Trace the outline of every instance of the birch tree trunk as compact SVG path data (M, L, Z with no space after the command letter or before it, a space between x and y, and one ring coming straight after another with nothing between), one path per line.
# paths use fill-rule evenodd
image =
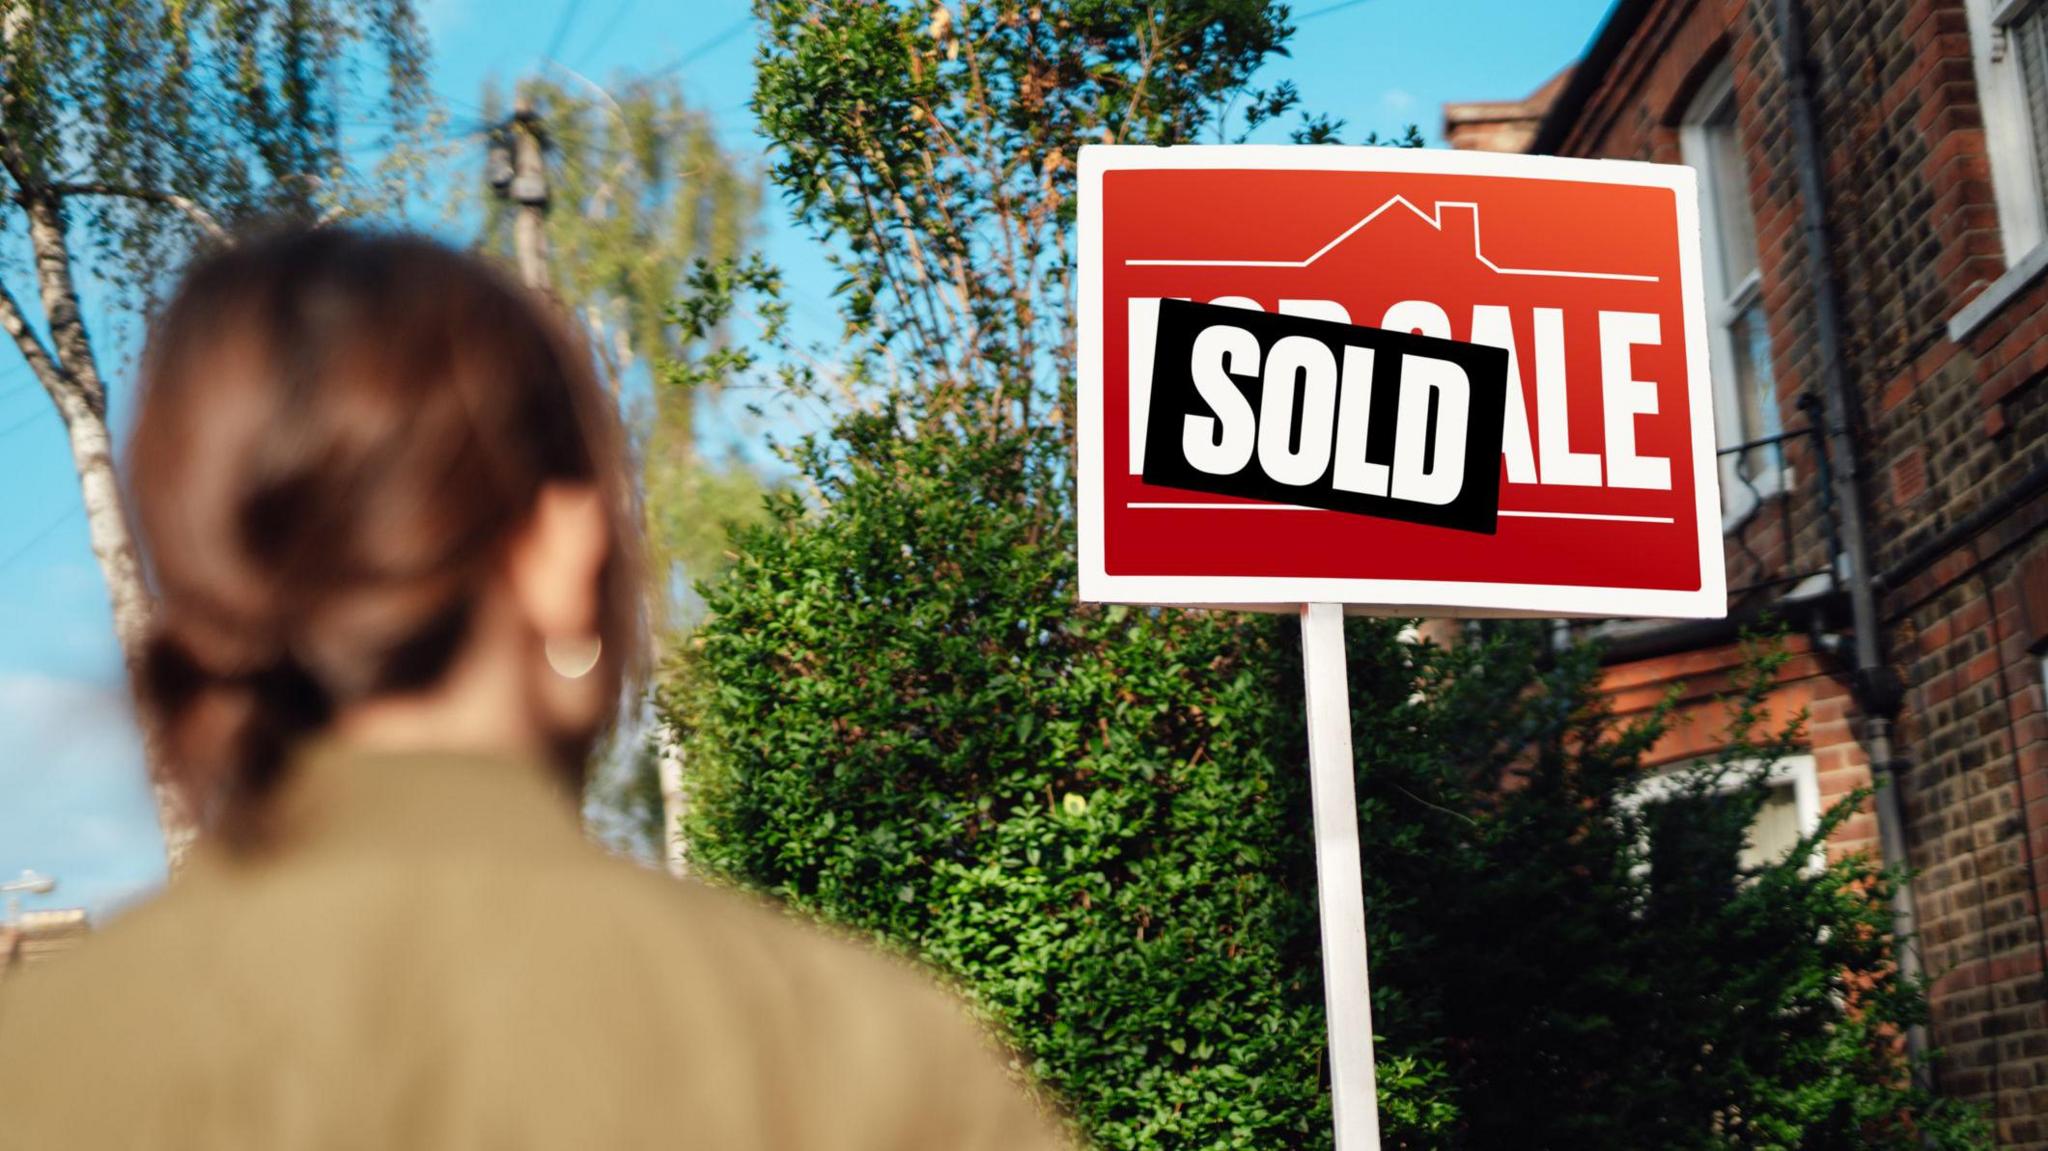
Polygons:
M80 311L76 282L90 264L121 306L141 305L196 248L233 242L220 221L267 217L323 221L345 205L395 209L421 190L422 152L433 110L424 37L413 0L238 0L233 4L194 4L180 0L96 0L91 5L0 0L0 227L25 241L32 259L28 275L9 265L0 287L0 324L65 421L94 553L109 592L113 623L132 685L139 677L155 608L127 522L108 422L108 397L91 331ZM144 746L169 860L174 872L192 841L195 823L166 782L164 747L145 713ZM374 181L356 181L341 128L353 114L390 127ZM70 209L89 199L90 216Z
M682 824L687 811L687 794L684 773L684 750L670 726L663 724L657 728L657 769L662 811L663 832L662 847L665 868L673 877L682 878L688 873L687 843Z
M56 407L64 423L77 475L92 549L108 588L114 628L131 688L137 687L154 607L124 511L107 417L107 396L88 329L80 312L61 201L47 193L30 191L20 196L27 220L39 296L51 343L46 349L13 294L0 285L0 321ZM196 834L195 823L166 776L163 749L147 711L138 708L146 761L170 870L178 870Z

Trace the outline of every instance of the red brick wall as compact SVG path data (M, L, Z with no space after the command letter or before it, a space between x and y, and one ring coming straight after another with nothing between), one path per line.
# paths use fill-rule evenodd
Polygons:
M1841 294L1841 346L1860 417L1855 428L1876 572L1885 572L2048 462L2048 278L2036 282L1960 343L1948 336L1948 319L2005 271L1962 0L1804 0L1821 139L1831 259ZM1931 567L1884 589L1885 648L1909 688L1897 735L1907 766L1902 789L1926 963L1934 980L1932 1033L1943 1091L1981 1101L1995 1113L2000 1146L2048 1150L2048 1011L2041 892L2048 887L2048 711L2039 659L2048 646L2048 508L2038 499L1963 541ZM1679 162L1678 123L1695 85L1723 57L1731 60L1752 184L1775 369L1787 429L1806 426L1792 401L1821 380L1785 88L1765 0L1665 0L1651 6L1573 119L1558 152ZM1825 777L1841 788L1868 768L1858 739L1864 726L1832 666L1814 662L1811 676L1787 686L1813 707L1812 737ZM1724 666L1724 655L1704 652L1615 670L1621 697L1687 663ZM1825 551L1824 519L1808 516L1787 562L1807 568ZM1792 450L1800 485L1812 485L1811 452ZM1731 582L1740 583L1738 547L1731 547Z

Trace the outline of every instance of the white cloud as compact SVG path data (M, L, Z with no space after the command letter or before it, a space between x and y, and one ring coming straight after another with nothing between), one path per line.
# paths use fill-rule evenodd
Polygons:
M0 674L0 874L9 877L28 867L58 879L59 887L52 895L24 903L41 906L86 906L98 917L162 882L161 846L132 709L124 690L113 685L34 674Z
M1387 111L1395 113L1402 113L1407 111L1415 105L1415 98L1413 94L1401 89L1391 89L1382 93L1380 99L1382 105Z

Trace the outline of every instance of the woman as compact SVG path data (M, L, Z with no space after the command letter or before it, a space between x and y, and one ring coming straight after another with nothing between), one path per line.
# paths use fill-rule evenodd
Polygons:
M206 831L195 859L163 898L122 918L75 956L14 982L0 1001L0 1146L31 1148L422 1148L1019 1149L1055 1146L1046 1124L948 1003L896 965L797 928L766 908L613 861L583 841L574 805L586 762L640 660L641 597L622 432L582 350L548 307L475 260L418 240L327 229L252 242L197 265L158 320L147 347L130 464L137 529L161 600L143 676L145 703L179 789Z

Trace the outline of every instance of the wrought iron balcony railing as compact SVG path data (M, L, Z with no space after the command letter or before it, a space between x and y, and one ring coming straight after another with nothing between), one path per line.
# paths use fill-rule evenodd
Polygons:
M1724 531L1730 602L1761 593L1776 596L1801 588L1811 592L1824 577L1826 590L1833 591L1840 572L1840 544L1833 490L1832 464L1816 405L1803 396L1797 406L1805 417L1804 426L1718 450L1723 489Z

